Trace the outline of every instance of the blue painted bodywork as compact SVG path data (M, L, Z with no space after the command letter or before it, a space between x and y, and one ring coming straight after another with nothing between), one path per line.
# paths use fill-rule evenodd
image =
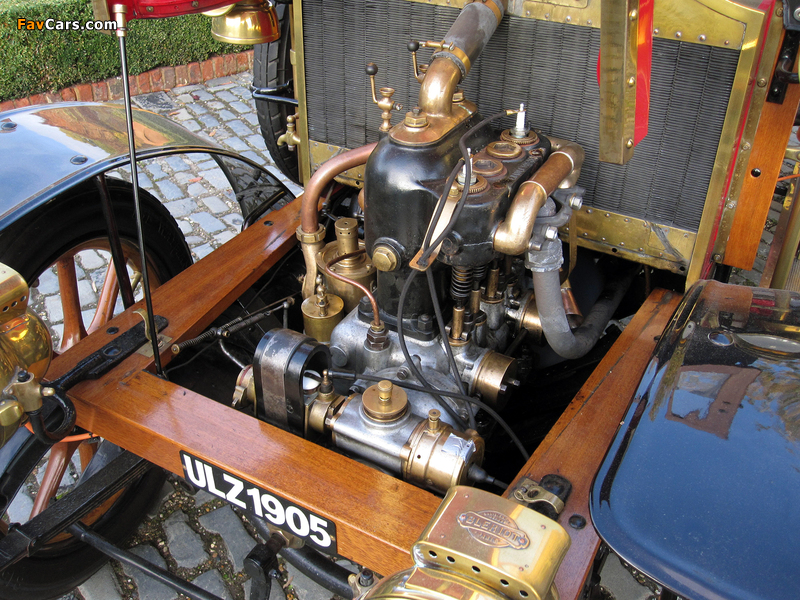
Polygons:
M797 597L800 589L800 353L800 294L701 281L691 288L661 340L639 388L594 483L591 500L591 516L600 536L626 561L682 597L692 599L758 600Z

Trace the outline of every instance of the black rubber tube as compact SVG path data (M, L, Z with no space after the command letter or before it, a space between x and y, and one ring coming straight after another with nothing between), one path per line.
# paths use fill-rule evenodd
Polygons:
M348 582L348 578L351 573L346 569L335 563L319 552L307 546L298 549L285 548L279 553L287 562L319 585L348 600L352 600L354 593ZM272 533L264 521L256 518L248 518L263 539L269 539Z
M626 275L620 278L614 278L606 287L578 330L572 331L566 316L562 298L559 271L533 272L534 293L544 335L548 343L558 355L568 359L581 358L595 345L631 284L636 269L630 269Z

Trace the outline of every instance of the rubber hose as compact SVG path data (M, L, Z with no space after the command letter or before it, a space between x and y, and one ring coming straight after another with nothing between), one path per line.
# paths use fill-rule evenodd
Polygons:
M624 277L612 280L604 289L600 297L589 312L580 328L573 332L568 322L562 300L559 270L533 272L534 291L542 329L548 343L558 355L568 359L580 358L593 348L630 286L636 269L631 269Z

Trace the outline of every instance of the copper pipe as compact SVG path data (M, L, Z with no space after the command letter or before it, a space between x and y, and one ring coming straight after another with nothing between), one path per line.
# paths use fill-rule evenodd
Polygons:
M373 324L377 327L382 326L379 314L379 308L376 300L374 296L368 288L360 283L334 272L331 267L340 261L355 257L366 253L365 248L358 251L341 255L334 258L327 262L325 266L325 270L327 274L336 279L354 286L363 292L370 301L373 313Z
M573 143L566 143L551 154L543 165L530 179L522 183L515 196L503 222L499 225L494 235L493 244L496 251L513 256L519 255L527 249L532 233L535 221L539 211L545 203L549 195L555 191L564 180L570 180L573 173L580 171L584 156L583 148Z
M324 162L311 178L306 186L302 196L301 225L303 232L312 234L318 231L319 225L318 215L320 198L325 187L337 176L348 169L365 164L369 156L378 143L373 143L344 152Z

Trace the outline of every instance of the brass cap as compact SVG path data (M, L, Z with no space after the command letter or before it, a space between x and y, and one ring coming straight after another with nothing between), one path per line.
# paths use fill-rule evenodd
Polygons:
M396 251L387 245L379 244L376 247L373 253L372 262L377 269L384 272L392 271L396 269L398 265L398 257Z
M371 386L364 391L362 398L363 407L368 417L378 421L391 421L400 418L406 411L408 404L408 400L406 392L401 388L393 385L391 381L383 380L377 384Z

